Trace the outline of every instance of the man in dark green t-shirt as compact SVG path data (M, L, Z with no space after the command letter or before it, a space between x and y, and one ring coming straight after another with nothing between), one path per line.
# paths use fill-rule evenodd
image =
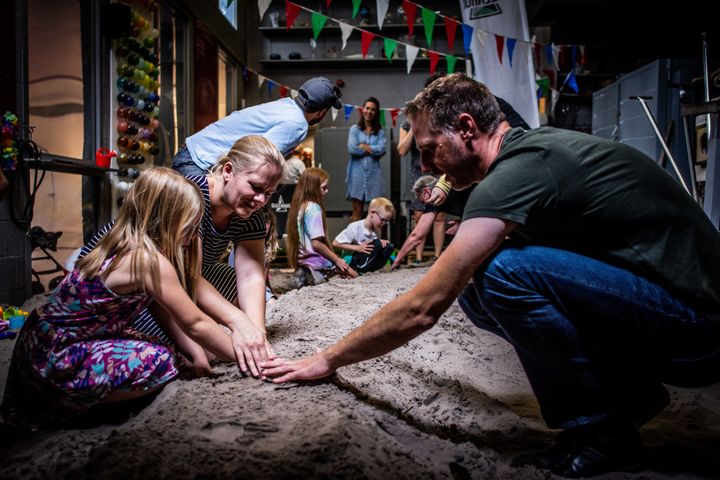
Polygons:
M521 459L564 476L577 478L640 467L644 451L638 428L668 404L668 394L662 383L699 387L720 381L720 235L696 203L667 172L633 148L580 133L547 128L529 130L511 129L486 86L457 73L435 81L406 106L425 170L445 173L456 189L479 182L470 196L456 238L425 276L412 290L388 304L340 342L310 357L295 361L277 360L264 363L264 372L282 381L322 377L347 364L382 355L429 329L460 293L460 305L475 324L506 339L515 347L549 427L563 429L552 449Z

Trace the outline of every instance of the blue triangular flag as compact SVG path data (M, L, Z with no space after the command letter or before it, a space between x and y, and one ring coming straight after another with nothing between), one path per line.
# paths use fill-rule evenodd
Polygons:
M572 90L576 93L579 93L579 89L575 76L574 72L571 71L568 75L562 85L566 85Z
M464 48L466 55L470 55L470 47L474 30L472 26L466 24L462 24L463 40Z
M354 109L355 108L351 105L345 104L343 106L344 110L345 120L347 121L352 113Z
M272 94L272 90L276 85L276 83L271 80L267 79L268 90L269 94Z
M512 64L514 48L515 48L517 39L512 38L506 38L507 54L508 52L509 64L510 68L512 68Z
M554 62L553 49L553 45L551 44L547 44L549 45L545 45L545 51L547 59L548 64L551 68L552 67Z

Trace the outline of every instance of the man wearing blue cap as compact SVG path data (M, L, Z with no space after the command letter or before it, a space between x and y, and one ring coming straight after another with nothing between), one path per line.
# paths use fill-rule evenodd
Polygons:
M189 137L174 157L172 168L185 175L205 175L220 157L227 152L238 139L248 135L261 135L269 140L286 156L307 136L309 126L319 123L331 107L341 109L342 91L333 83L325 77L314 77L304 83L295 99L285 98L236 111L213 123Z

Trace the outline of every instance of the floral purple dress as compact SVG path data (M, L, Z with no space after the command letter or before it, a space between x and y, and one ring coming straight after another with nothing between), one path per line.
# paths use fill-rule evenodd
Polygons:
M135 338L127 329L140 311L147 307L153 299L147 294L142 292L119 296L108 289L100 277L84 279L77 269L69 274L57 288L45 305L37 308L29 316L19 335L14 351L2 406L0 411L7 422L30 429L78 414L90 408L111 392L147 390L162 386L177 376L174 353L166 346ZM110 258L103 266L103 272L114 259Z

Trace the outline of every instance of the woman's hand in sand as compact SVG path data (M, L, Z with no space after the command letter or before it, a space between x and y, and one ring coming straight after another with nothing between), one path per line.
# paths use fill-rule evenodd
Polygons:
M236 355L236 359L241 372L245 373L249 370L254 377L262 377L260 363L263 361L275 359L275 355L273 350L266 338L266 334L261 330L251 321L246 317L233 319L232 338L233 347Z
M281 383L299 380L311 380L325 377L331 375L334 371L324 352L319 351L314 355L297 360L289 360L280 358L263 362L260 365L264 376L273 377L272 383Z

